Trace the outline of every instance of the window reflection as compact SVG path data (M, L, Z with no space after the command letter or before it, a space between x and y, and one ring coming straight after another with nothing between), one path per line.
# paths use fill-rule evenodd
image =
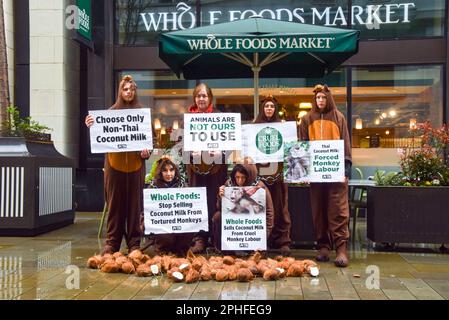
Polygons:
M440 126L442 122L442 66L393 66L385 67L354 68L352 88L353 96L352 107L353 139L353 148L400 148L409 144L409 128L428 120L435 126Z

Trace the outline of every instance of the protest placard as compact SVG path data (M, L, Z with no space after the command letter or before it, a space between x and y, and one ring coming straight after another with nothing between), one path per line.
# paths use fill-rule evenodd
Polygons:
M240 113L220 113L204 114L184 114L184 151L213 151L220 150L224 151L229 150L242 150L241 123L241 117Z
M344 182L345 178L344 165L344 140L322 140L318 141L305 141L285 143L284 178L286 183L321 182Z
M127 109L113 110L91 111L88 113L94 117L94 123L90 129L91 153L109 153L120 152L141 151L145 149L153 150L153 139L151 125L151 114L150 109Z
M222 198L222 250L266 250L267 245L266 212L266 193L264 189L251 186L249 187L227 187Z
M208 231L208 212L207 205L206 188L202 187L200 188L164 188L144 189L143 193L144 199L144 214L145 234L158 234L177 233L198 232L201 230Z
M296 122L292 121L287 122L262 123L258 124L248 124L242 126L243 148L243 153L245 157L251 157L255 163L283 162L284 156L284 143L289 142L297 141L297 131Z

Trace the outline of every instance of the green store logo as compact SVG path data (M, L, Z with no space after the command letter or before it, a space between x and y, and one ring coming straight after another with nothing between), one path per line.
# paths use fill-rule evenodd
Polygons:
M260 131L256 136L256 146L262 153L267 154L273 154L277 152L281 149L283 142L282 135L279 131L275 129L270 127L266 127Z

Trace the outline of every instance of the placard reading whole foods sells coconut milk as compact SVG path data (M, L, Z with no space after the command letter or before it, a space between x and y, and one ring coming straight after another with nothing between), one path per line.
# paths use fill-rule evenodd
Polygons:
M143 191L144 201L144 212L145 234L152 234L182 233L191 232L208 231L208 213L206 192L206 188L202 187L198 188L162 188L146 189Z
M222 214L221 218L222 224L222 237L221 242L222 246L222 250L266 250L267 246L266 211L266 193L264 189L252 185L247 187L227 187L222 198Z

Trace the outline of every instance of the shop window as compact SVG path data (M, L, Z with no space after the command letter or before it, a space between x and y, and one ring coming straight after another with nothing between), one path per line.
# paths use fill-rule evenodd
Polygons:
M140 103L144 106L151 108L153 126L157 147L166 148L175 142L170 140L170 135L176 130L183 127L183 115L185 111L192 103L192 97L193 89L196 84L196 80L179 80L171 71L122 71L117 73L116 88L120 80L123 76L129 74L134 78L138 86L138 94Z
M308 0L304 1L284 0L183 0L115 0L115 44L130 46L157 46L159 34L165 32L188 29L198 26L204 26L242 19L246 19L256 15L271 19L341 28L348 28L351 19L353 28L361 31L361 39L365 40L418 38L429 37L444 37L445 15L446 6L444 0L415 0L411 1L395 0L352 0L352 8L348 10L349 0Z
M374 175L376 169L388 171L400 171L399 164L401 151L403 147L419 143L419 139L412 139L409 129L425 121L430 121L433 126L440 126L443 121L443 91L442 76L443 68L439 65L431 66L412 66L366 67L353 68L352 75L352 152L353 166L362 169L365 177Z
M444 36L445 15L445 0L432 0L434 1L422 0L407 1L393 0L388 1L382 0L373 1L371 0L352 0L352 12L353 28L361 31L361 40L389 39L421 38L426 37L440 37Z

